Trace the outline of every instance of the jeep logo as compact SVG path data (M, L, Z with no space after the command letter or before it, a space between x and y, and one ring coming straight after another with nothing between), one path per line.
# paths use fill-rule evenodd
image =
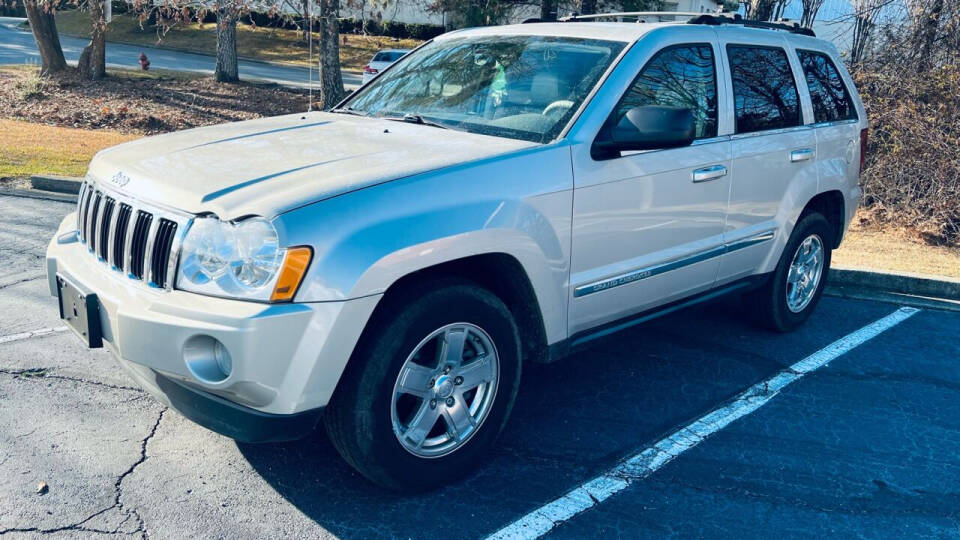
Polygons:
M114 176L110 178L110 182L115 185L121 188L125 186L130 182L130 178L122 172L117 172Z

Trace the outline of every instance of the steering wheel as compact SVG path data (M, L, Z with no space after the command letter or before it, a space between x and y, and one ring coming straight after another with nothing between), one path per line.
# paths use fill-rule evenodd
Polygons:
M558 100L549 104L542 112L542 116L561 116L575 104L569 100Z

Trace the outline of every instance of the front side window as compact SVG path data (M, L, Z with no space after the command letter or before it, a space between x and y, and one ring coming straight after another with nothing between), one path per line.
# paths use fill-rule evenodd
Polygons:
M799 126L801 122L801 117L798 94L786 51L780 48L733 45L727 47L731 72L737 133L746 133Z
M826 54L809 51L798 51L800 61L803 68L813 107L815 122L832 122L857 118L857 114L850 95L842 80L838 70Z
M696 138L708 138L717 136L717 99L716 76L713 52L708 44L673 46L661 51L645 65L635 82L616 108L614 117L617 121L631 109L638 106L655 105L690 109L693 113L696 121Z
M438 40L422 47L366 86L345 104L346 112L390 118L415 116L436 125L476 133L545 143L555 139L626 44L621 42L553 36L463 36Z

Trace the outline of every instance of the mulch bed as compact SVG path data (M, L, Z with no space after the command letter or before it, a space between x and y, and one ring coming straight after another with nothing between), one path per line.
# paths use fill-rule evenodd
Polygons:
M153 134L207 125L305 111L308 99L306 91L285 88L280 86L245 83L233 84L216 83L211 77L185 78L143 78L121 74L112 74L102 81L94 82L83 80L72 73L54 80L40 79L29 69L0 70L0 115L9 118L60 126L93 129L106 128L128 133Z

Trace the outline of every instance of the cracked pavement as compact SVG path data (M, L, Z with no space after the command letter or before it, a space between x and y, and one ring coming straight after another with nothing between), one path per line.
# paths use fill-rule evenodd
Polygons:
M555 365L526 367L514 414L490 460L467 479L436 492L413 497L389 494L363 480L340 459L321 431L302 442L261 445L239 444L199 427L152 400L121 372L107 352L85 350L72 332L44 330L62 327L44 275L44 247L70 204L0 196L0 538L220 538L437 537L455 531L462 537L483 537L621 462L681 426L720 406L842 336L890 313L896 306L826 297L814 318L799 332L782 335L758 331L732 314L740 309L735 299L676 314L603 340ZM927 310L775 394L761 409L736 421L648 476L635 477L623 491L553 529L552 537L762 537L776 536L960 537L960 373L959 314ZM39 481L50 486L45 495L36 493Z

